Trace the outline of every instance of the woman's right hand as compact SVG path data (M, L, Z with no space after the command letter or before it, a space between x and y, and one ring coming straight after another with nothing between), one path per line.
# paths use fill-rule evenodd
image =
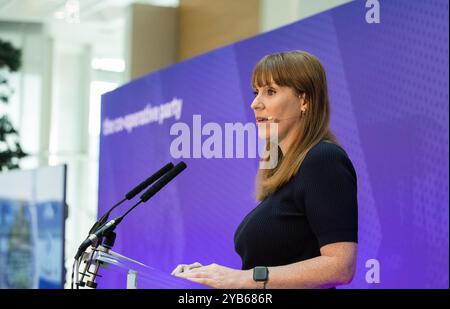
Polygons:
M172 271L171 275L176 275L190 270L196 268L204 266L198 262L196 262L192 264L180 264Z

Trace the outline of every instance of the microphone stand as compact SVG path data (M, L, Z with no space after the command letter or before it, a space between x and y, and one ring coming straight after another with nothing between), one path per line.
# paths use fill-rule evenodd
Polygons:
M90 266L92 262L94 255L97 251L103 251L107 253L111 250L115 243L116 235L115 231L111 231L104 236L103 245L96 244L91 246L91 251L89 254L89 258L84 260L85 265L84 270L81 274L81 277L79 282L79 286L83 287L86 285L87 287L95 289L97 287L97 283L95 281L97 277L101 277L101 275L97 274L99 268L102 263L101 261L97 261L93 272L89 271ZM90 280L84 283L84 277L88 277ZM86 275L88 272L91 276Z
M87 254L89 258L84 259L86 252L80 255L79 260L75 259L75 263L77 267L76 272L76 288L87 286L94 289L98 286L95 281L97 277L101 277L98 273L100 266L103 262L96 260L94 264L94 270L90 271L89 269L92 264L93 257L96 251L110 252L115 243L116 235L114 231L117 226L123 219L126 216L134 209L142 203L146 202L158 192L169 182L185 169L187 165L183 162L180 162L168 172L144 193L140 196L140 200L121 216L114 219L114 224L111 225L104 235L99 235L99 237L94 237L95 241L91 245L91 252ZM84 271L81 273L82 277L80 281L78 279L79 270L78 269L80 259L85 262ZM103 237L106 237L106 246L101 246L98 250L97 248L101 242ZM87 272L90 276L91 281L87 281L84 285L84 277L88 276ZM98 232L103 226L97 229Z
M82 287L86 286L93 289L97 289L97 283L94 281L99 277L103 277L97 273L100 267L100 265L104 262L96 260L94 264L92 262L94 256L97 251L101 251L107 253L111 250L114 245L116 238L116 234L114 231L117 225L114 225L110 231L106 233L103 237L99 237L95 242L91 244L91 251L88 253L85 252L80 256L81 262L76 262L78 265L84 262L84 268L83 272L79 273L77 268L76 288ZM145 196L143 199L145 193L141 196L141 200L134 205L129 209L122 215L120 217L116 218L116 222L120 223L124 217L128 215L131 211L142 203L146 202L150 197ZM99 245L105 237L104 246ZM84 283L84 278L86 277L91 280ZM93 271L90 271L91 265L95 265ZM78 274L82 274L80 280L78 280ZM151 189L150 188L146 193Z

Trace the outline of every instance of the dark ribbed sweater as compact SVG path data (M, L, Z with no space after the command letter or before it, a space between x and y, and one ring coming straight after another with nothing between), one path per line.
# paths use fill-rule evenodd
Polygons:
M338 242L357 242L357 224L358 220L357 205L357 187L356 174L352 164L344 150L337 145L322 141L310 149L295 176L278 190L267 197L245 217L234 234L235 249L242 259L242 269L250 269L256 266L275 266L284 265L320 256L320 248L325 245Z

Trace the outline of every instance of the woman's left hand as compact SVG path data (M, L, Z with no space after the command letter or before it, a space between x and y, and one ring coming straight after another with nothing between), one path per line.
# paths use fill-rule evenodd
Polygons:
M251 270L238 270L215 264L210 264L210 265L198 267L175 275L177 276L191 281L218 289L233 289L254 288L251 283L253 282Z

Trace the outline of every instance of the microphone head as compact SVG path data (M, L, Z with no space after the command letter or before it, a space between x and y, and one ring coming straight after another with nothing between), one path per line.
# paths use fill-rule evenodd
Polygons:
M164 166L159 170L152 175L126 194L126 199L130 200L140 193L154 182L160 178L174 167L173 163L170 162Z
M183 170L187 168L187 166L185 162L183 161L179 162L173 169L174 170L180 171L178 172L177 173L177 174Z
M143 202L146 202L161 189L168 183L185 169L186 169L187 165L182 161L175 166L168 172L143 194L140 198Z

